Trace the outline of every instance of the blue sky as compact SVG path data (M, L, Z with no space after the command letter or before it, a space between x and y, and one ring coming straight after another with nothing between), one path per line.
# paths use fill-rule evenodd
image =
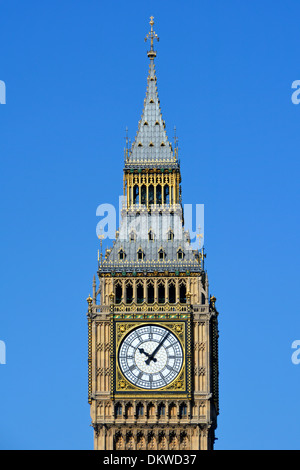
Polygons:
M144 39L149 29L149 16L155 16L155 29L160 38L156 63L159 96L169 138L176 124L181 163L183 203L205 204L205 232L206 260L211 292L217 297L220 335L220 405L216 449L299 449L299 388L300 366L291 363L292 341L300 339L299 300L299 188L300 106L291 103L292 82L300 79L299 54L299 1L259 1L243 2L235 0L141 2L65 1L12 1L0 3L0 79L6 83L6 104L0 106L0 160L1 254L0 339L6 344L6 364L0 364L0 449L92 449L93 441L87 398L87 345L86 302L97 267L98 240L96 236L96 207L103 202L117 205L122 189L123 152L126 125L134 139L145 96L148 61Z

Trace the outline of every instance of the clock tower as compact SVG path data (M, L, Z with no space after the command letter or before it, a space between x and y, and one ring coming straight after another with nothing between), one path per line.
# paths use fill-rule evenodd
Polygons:
M123 179L124 199L119 230L112 246L98 262L97 280L93 280L93 295L88 297L88 397L94 434L94 448L101 450L213 450L218 411L218 313L215 306L216 299L209 294L207 273L204 268L204 252L193 247L184 225L184 217L181 196L181 177L177 143L174 149L168 139L158 97L154 43L158 38L153 29L154 22L152 16L150 22L151 30L145 39L150 41L148 78L143 110L135 140L130 147L126 146Z

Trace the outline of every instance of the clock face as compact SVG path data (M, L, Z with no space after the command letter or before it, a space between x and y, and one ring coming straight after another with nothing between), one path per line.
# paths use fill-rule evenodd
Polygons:
M153 325L144 325L136 328L125 337L121 344L118 357L120 368L124 376L134 385L140 388L151 390L159 389L168 385L176 378L180 371L183 363L183 351L180 343L177 337L169 330L161 326Z

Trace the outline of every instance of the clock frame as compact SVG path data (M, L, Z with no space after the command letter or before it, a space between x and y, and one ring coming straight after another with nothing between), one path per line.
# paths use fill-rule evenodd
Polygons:
M174 398L182 397L191 398L191 332L190 319L157 321L150 319L146 319L143 321L113 320L111 327L113 349L111 356L112 385L111 385L112 397L118 396L119 398L133 396L143 398L148 398L154 395L158 398L165 397ZM164 328L173 334L179 342L183 353L183 360L181 368L177 376L168 384L160 388L154 389L148 389L139 387L128 380L122 371L118 360L120 347L125 337L134 330L139 327L149 326L147 325L154 325Z

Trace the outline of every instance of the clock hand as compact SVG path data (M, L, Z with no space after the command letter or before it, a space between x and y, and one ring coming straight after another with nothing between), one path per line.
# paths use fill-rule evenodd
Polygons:
M155 362L158 360L154 357L158 351L161 347L166 338L168 337L170 333L168 332L164 337L162 340L155 349L145 362L148 366L149 365L151 360L153 360Z
M148 358L150 355L150 354L146 352L143 348L138 348L138 350L142 355L142 353L146 355Z
M144 353L149 359L150 354L146 352L143 348L138 348L138 350L140 353ZM154 362L155 362L158 360L155 358L153 358Z

